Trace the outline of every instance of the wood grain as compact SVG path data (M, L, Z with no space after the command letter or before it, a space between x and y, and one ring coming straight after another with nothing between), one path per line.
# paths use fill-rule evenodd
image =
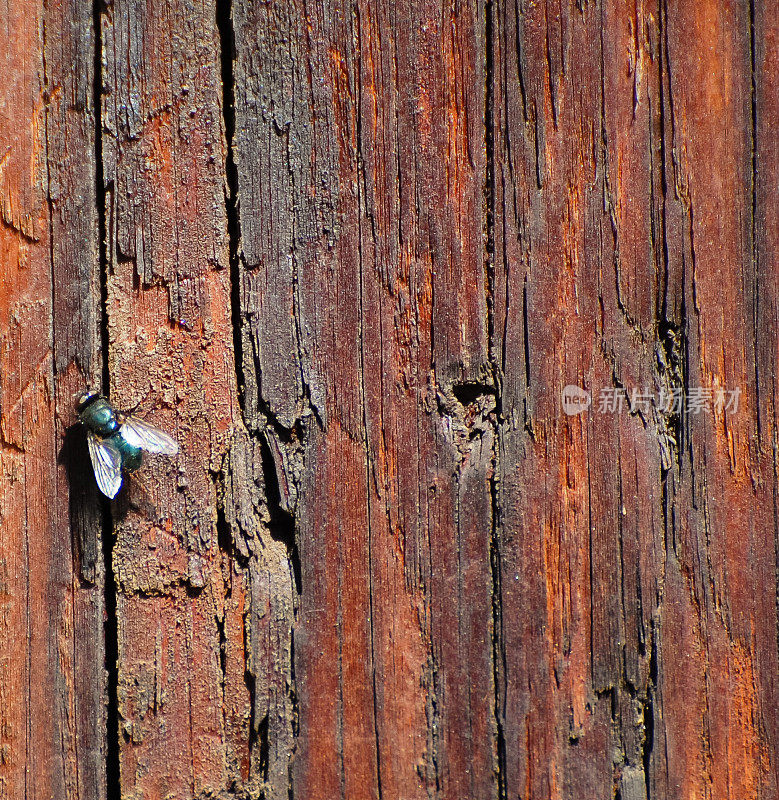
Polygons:
M777 24L767 3L489 3L206 0L166 2L54 0L6 10L0 117L0 798L471 799L774 797L779 793L779 652L777 648L779 273L777 269ZM182 449L176 458L149 457L110 506L97 494L72 409L73 394L102 384L115 402L176 435ZM564 413L560 395L567 384L588 390L593 404L578 416ZM705 412L660 406L659 395L691 397L699 388L711 393ZM714 407L718 390L740 391L738 408ZM619 411L603 408L601 391L623 393Z
M656 376L655 320L660 293L662 248L655 237L654 207L657 112L649 66L653 61L651 20L617 7L570 6L558 13L543 3L523 13L513 3L496 7L495 94L495 357L502 373L505 423L501 428L499 567L502 632L500 644L500 693L505 741L504 787L508 797L643 796L647 761L652 751L652 672L656 657L654 624L664 556L662 453L669 423L646 413L598 414L598 393L603 387L651 388L669 376ZM578 417L563 414L561 390L571 383L592 393L593 407Z
M756 29L747 9L715 4L694 20L682 6L667 8L665 52L669 106L667 140L672 143L664 171L675 196L668 224L669 274L675 277L672 294L680 311L681 345L686 352L683 376L687 385L742 387L738 414L690 415L685 426L678 478L670 498L679 521L673 528L674 560L668 574L668 605L660 610L670 643L660 649L659 693L668 707L685 691L685 712L670 716L662 736L669 742L666 779L693 792L706 785L714 794L769 795L778 792L776 761L776 599L758 588L776 581L774 567L758 555L769 553L776 537L776 450L775 386L757 365L776 358L777 342L775 280L760 281L757 253L755 121L751 100ZM709 728L706 740L692 741L687 732L700 730L703 723ZM685 73L701 88L694 93L678 79ZM708 59L716 69L702 67ZM723 128L720 119L734 120Z
M219 541L217 529L217 478L230 447L235 406L234 377L230 330L228 252L222 175L224 146L220 110L218 44L213 7L118 2L101 17L105 80L103 145L110 266L107 301L111 395L116 405L133 408L176 436L182 450L174 460L152 459L113 509L116 535L112 563L117 585L118 647L118 699L122 793L132 798L193 797L227 788L246 769L239 758L231 758L230 746L249 747L249 690L231 660L243 661L241 616L246 590Z
M229 793L260 796L268 773L268 751L275 752L278 709L289 705L291 577L286 545L272 537L262 475L263 449L246 434L239 409L233 348L225 136L219 24L213 3L152 5L118 1L102 17L103 58L106 67L103 144L110 261L107 302L111 391L114 402L137 411L176 436L182 448L175 460L151 459L113 508L116 537L112 560L117 584L121 789L129 797L208 797Z
M508 426L502 440L501 604L507 795L529 797L605 796L618 790L621 797L772 796L776 793L775 690L775 454L767 443L775 438L774 389L776 341L775 282L754 257L761 234L752 210L756 190L751 79L765 91L764 77L751 76L751 48L767 34L751 21L748 8L713 4L694 10L681 5L591 6L555 13L545 3L533 8L499 7L496 19L496 307ZM598 394L601 388L691 392L741 389L738 412L650 413L637 404L617 416L596 413L566 418L559 410L560 391L571 382Z
M490 545L495 439L495 387L487 353L487 297L483 201L486 176L484 8L420 3L311 7L293 2L260 7L236 2L235 157L239 208L243 374L249 423L280 444L276 465L293 511L301 564L300 600L294 635L299 727L293 765L293 789L308 797L487 797L496 794Z
M106 789L106 703L103 563L101 549L102 511L80 440L72 435L74 396L87 385L99 385L101 368L98 233L95 181L94 35L91 4L67 1L7 8L2 13L6 44L2 52L4 80L0 118L0 200L2 204L0 306L0 590L3 632L0 643L0 797L103 799Z

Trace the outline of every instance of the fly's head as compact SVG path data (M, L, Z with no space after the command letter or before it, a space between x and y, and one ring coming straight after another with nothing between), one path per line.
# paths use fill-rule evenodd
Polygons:
M77 414L81 415L91 403L95 401L101 394L95 390L87 390L80 395L76 401L75 408Z

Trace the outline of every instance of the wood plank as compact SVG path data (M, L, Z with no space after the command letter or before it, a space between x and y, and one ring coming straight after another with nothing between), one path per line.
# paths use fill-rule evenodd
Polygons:
M3 575L2 698L3 794L8 798L27 795L42 797L64 789L63 769L65 758L59 749L55 729L49 722L54 692L32 690L33 664L41 684L52 688L54 665L47 652L55 635L50 625L47 571L51 568L52 537L37 533L54 531L53 507L38 498L55 495L55 476L49 466L55 462L55 436L51 403L53 376L49 231L46 192L44 104L41 97L42 45L39 28L42 8L29 9L27 13L7 11L6 26L16 32L1 53L9 79L4 86L3 143L2 228L0 232L3 264L2 318L2 497ZM53 761L60 768L29 771L29 766ZM62 592L59 586L54 599L61 611ZM41 734L33 749L32 732Z
M293 764L293 789L312 798L494 796L496 789L490 548L495 447L494 385L488 360L483 191L486 176L484 7L473 5L440 7L426 2L313 7L293 2L264 6L236 1L233 12L235 28L235 155L240 232L242 367L247 422L271 443L283 507L293 514L301 571L299 609L294 631L298 732Z
M766 263L757 256L755 131L752 102L755 24L748 8L716 3L694 17L684 5L669 4L665 15L666 157L664 167L671 201L666 211L670 274L675 278L668 292L676 305L684 385L741 390L738 409L689 416L682 429L679 475L669 499L674 513L673 558L668 571L668 600L661 617L669 632L667 645L660 639L659 690L664 708L675 709L684 691L685 709L665 715L664 735L668 756L656 778L661 791L665 780L692 793L705 786L711 793L744 796L772 795L777 791L776 669L776 594L760 587L775 586L776 483L774 442L776 437L775 394L760 366L776 360L776 280L762 280ZM706 729L706 741L689 738Z
M750 17L747 8L714 4L694 11L680 4L571 7L506 3L496 6L495 69L495 350L503 372L506 428L501 428L500 560L503 666L500 685L506 752L505 776L507 796L540 797L606 796L617 788L623 797L722 795L761 796L776 792L774 713L776 608L774 603L775 457L767 443L775 437L775 393L769 384L776 360L776 282L766 274L769 253L755 259L760 246L752 210ZM598 413L599 390L645 388L651 391L742 390L739 413L662 414L627 402L622 415ZM564 416L559 398L566 383L590 390L594 405L581 416ZM770 36L759 26L754 33L768 58Z
M655 387L653 327L661 270L653 220L655 92L651 79L653 32L651 12L612 6L559 7L544 2L528 9L511 2L496 5L494 89L495 170L494 351L503 379L501 439L499 565L501 620L499 695L505 745L504 783L507 796L539 797L612 796L618 786L626 797L644 788L643 770L648 749L653 626L663 553L660 420L626 411L621 415L598 413L599 390L611 387ZM560 395L567 384L590 391L594 405L582 415L564 415Z
M267 535L268 514L263 492L260 455L244 434L237 394L231 325L231 287L225 187L225 130L223 120L219 29L213 2L152 4L121 0L101 14L105 82L103 146L109 240L108 319L111 395L117 406L131 408L178 438L181 450L176 459L149 458L136 479L131 479L113 507L116 541L112 555L117 588L121 786L123 795L148 798L217 796L227 792L259 794L264 781L262 716L254 694L266 685L265 670L274 667L260 647L264 640L247 629L253 619L262 620L285 547Z
M752 319L755 336L754 353L756 410L760 424L755 425L762 454L762 486L760 499L765 527L761 533L767 548L754 556L761 560L760 576L770 587L771 533L776 553L779 546L779 452L770 442L775 442L779 425L777 377L779 373L779 221L779 209L776 202L776 186L779 173L779 143L773 122L779 114L779 94L776 90L776 76L779 71L779 20L767 3L754 5L751 30L752 90L752 197L751 237L753 265ZM775 787L779 784L779 718L769 710L779 707L779 687L776 680L776 648L772 643L770 625L761 624L759 639L754 642L751 656L757 665L758 685L753 694L752 708L757 707L761 733L761 755L767 752L767 769L771 774L762 776L762 784ZM762 609L770 622L772 614L764 605Z
M4 9L3 29L10 32L2 55L4 75L0 137L2 151L0 255L3 266L0 294L0 550L2 554L2 635L0 681L0 797L103 798L106 791L106 740L104 622L100 503L78 435L67 429L74 423L73 394L100 381L100 304L97 208L95 195L94 40L91 3L63 2Z
M74 424L74 399L87 387L100 387L102 379L102 311L97 180L95 76L96 34L92 3L81 0L64 0L45 4L45 56L48 99L47 134L50 213L55 407L58 441L63 443L57 459L66 468L57 472L58 531L66 532L70 521L70 545L75 551L69 578L72 585L71 621L63 626L69 640L60 658L65 674L64 691L68 697L71 735L68 796L98 800L106 796L108 778L114 765L108 746L105 614L105 571L103 553L104 504L92 476L81 427ZM55 554L67 552L68 542L55 542Z

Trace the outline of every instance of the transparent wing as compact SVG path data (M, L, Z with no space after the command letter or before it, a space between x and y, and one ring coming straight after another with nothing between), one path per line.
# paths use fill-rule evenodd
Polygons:
M97 483L101 491L110 498L114 498L120 489L122 482L121 468L122 462L122 457L118 449L110 442L106 440L99 440L90 430L87 434L88 447Z
M129 444L152 453L158 453L168 455L175 455L179 449L176 441L167 434L153 426L135 417L127 415L120 429L120 434Z

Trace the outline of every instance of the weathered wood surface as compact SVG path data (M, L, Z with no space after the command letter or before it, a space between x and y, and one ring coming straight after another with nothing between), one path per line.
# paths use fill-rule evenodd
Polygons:
M434 4L331 6L325 10L294 3L234 7L236 53L234 146L239 214L243 377L247 418L270 441L286 510L294 516L300 563L299 607L294 632L298 733L291 778L296 793L312 798L449 796L484 798L495 795L490 543L495 426L493 373L488 359L484 221L486 171L484 7L440 11Z
M270 798L766 798L779 796L779 655L777 645L779 278L777 271L777 23L768 4L613 4L370 2L165 2L64 0L2 11L8 32L0 106L0 253L0 556L3 635L0 639L0 797ZM72 395L106 380L113 400L175 433L182 446L177 459L150 459L110 508L111 547L101 552L104 513L73 424ZM630 399L631 390L689 394L697 388L741 390L738 410L683 415ZM590 390L594 404L581 416L564 415L560 392L570 383ZM623 413L600 413L600 389L626 390Z
M225 196L225 144L222 120L220 51L215 8L209 4L193 9L182 3L116 2L101 19L104 66L103 137L109 265L107 300L111 394L116 404L137 408L180 440L182 450L175 460L156 460L131 484L125 504L116 508L113 566L117 584L118 656L118 704L122 793L134 798L191 797L259 783L258 748L251 763L251 666L245 653L244 616L255 611L246 550L239 552L220 528L220 499L225 477L239 469L242 485L223 498L232 512L233 499L247 497L240 511L251 520L251 545L261 547L261 488L250 489L253 448L242 431L236 386L231 327L229 253Z
M506 428L501 450L501 600L507 796L608 796L618 789L622 797L777 796L775 547L776 525L775 385L777 342L776 262L761 242L769 231L754 167L775 158L775 138L754 128L751 94L754 79L757 120L769 112L765 17L759 16L752 31L748 6L652 4L629 9L588 6L549 18L541 6L522 14L511 8L498 15L496 55L496 287L496 330L509 332L502 342ZM741 388L738 413L587 415L565 419L558 412L557 399L564 384L654 389Z
M107 749L103 563L101 543L102 509L97 489L83 468L84 440L66 433L73 421L73 396L86 384L99 385L101 377L100 302L96 176L93 14L91 4L65 0L51 3L9 4L0 13L5 42L0 52L4 82L0 94L0 446L0 796L4 798L81 798L91 800L105 797Z

